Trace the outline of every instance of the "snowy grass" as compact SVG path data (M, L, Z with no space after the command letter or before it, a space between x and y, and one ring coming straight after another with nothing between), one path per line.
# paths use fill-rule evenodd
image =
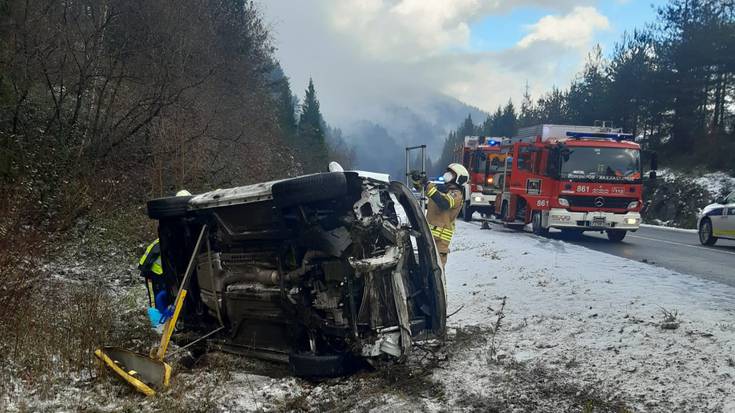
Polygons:
M447 343L421 343L406 363L346 377L315 382L289 377L285 366L219 353L210 353L189 367L176 362L172 388L153 399L141 396L108 375L68 374L55 378L51 391L41 395L25 377L12 378L10 394L0 395L0 411L214 411L219 412L262 411L498 411L531 412L565 411L604 412L735 411L735 360L735 292L733 288L554 240L501 230L481 230L478 225L459 222L447 268L449 313L463 307L449 319L449 337ZM105 281L116 294L131 295L125 308L139 307L140 318L128 313L118 315L133 328L144 322L145 290L121 259L104 264L123 269ZM50 276L80 284L92 282L107 271L95 265L49 265ZM142 348L155 340L139 343Z
M522 363L537 362L573 373L578 379L621 392L626 400L639 409L658 411L688 410L731 411L735 406L735 371L728 361L735 347L735 289L730 287L558 241L501 230L483 231L473 224L459 223L447 268L450 309L462 305L466 306L450 320L450 325L491 325L490 310L506 296L503 345L510 358ZM667 321L662 308L670 314L677 313L678 329L665 329ZM468 384L484 392L484 384L471 380ZM500 260L487 259L488 254L498 256ZM463 380L461 375L449 379Z

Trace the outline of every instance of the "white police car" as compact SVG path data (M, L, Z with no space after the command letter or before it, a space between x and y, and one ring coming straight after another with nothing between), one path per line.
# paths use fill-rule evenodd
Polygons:
M735 240L735 190L726 197L716 200L716 202L705 207L700 214L698 222L698 231L701 244L706 245L713 245L719 238Z

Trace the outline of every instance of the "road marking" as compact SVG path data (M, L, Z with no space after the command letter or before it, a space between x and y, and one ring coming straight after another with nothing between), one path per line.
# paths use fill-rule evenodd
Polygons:
M649 228L657 230L663 230L668 231L685 233L696 234L698 233L697 229L689 229L673 227L668 227L659 225L643 224L643 223L639 225L644 228Z
M701 246L687 244L676 242L646 237L644 237L637 235L629 235L629 237L636 238L664 243L675 245L688 247L693 248L700 249L712 252L716 252L728 254L735 255L735 252L727 251L722 250L713 248L709 248Z

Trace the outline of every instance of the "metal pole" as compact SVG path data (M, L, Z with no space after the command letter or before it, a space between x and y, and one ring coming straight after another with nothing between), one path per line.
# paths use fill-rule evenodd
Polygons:
M410 148L406 148L405 153L405 182L407 186L410 186L410 177L409 179L410 171L409 156L410 152Z
M426 145L421 145L422 168L422 172L426 175L427 174L426 167L426 154L425 156ZM426 206L425 186L424 188L422 185L421 192L421 199L420 203L422 208L422 211Z

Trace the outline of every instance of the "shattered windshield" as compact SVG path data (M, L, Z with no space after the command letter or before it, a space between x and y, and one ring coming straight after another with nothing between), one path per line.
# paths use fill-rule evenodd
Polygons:
M566 179L581 180L627 181L639 181L641 176L640 151L635 149L609 148L585 147L575 147L562 150L562 158L561 177Z

